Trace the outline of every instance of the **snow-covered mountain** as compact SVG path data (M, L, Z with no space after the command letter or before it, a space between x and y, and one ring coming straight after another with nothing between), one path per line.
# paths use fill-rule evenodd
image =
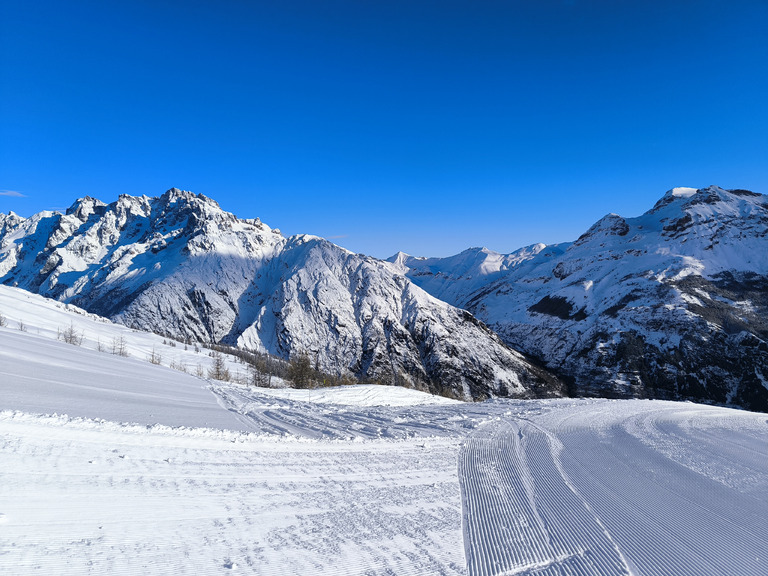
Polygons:
M396 380L460 398L477 399L491 395L520 397L558 395L562 389L560 382L509 347L470 314L432 297L401 274L396 265L352 253L318 237L303 235L287 237L256 219L241 219L222 210L214 200L173 188L158 198L123 196L109 206L88 196L77 201L64 213L42 212L26 219L13 214L0 214L0 282L73 304L128 326L190 340L224 343L286 357L304 353L326 371L336 373L350 371L359 376L387 381Z
M649 212L632 219L609 213L573 243L548 246L537 244L506 255L475 247L450 258L415 258L399 253L389 261L430 294L469 311L496 331L509 345L541 360L549 369L570 383L572 393L628 397L690 398L731 404L768 411L768 197L744 190L725 190L715 186L704 189L676 188L666 193Z

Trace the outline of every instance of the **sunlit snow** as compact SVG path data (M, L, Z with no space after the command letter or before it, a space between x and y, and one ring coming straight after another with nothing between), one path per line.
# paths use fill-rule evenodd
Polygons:
M671 194L676 197L688 198L688 197L692 196L697 192L697 188L685 187L676 187L671 190Z
M759 575L768 572L768 415L686 403L578 399L460 403L397 388L353 386L339 389L275 391L202 379L167 366L209 362L206 352L164 345L161 337L132 331L14 289L0 286L0 313L8 320L0 330L0 563L1 574L356 574L717 575ZM86 337L81 347L65 344L55 336L70 323ZM97 347L123 335L130 355L121 357ZM147 354L161 349L164 366L149 364Z

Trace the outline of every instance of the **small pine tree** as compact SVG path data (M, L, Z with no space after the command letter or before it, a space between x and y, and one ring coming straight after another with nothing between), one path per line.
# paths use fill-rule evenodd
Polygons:
M259 367L252 365L249 367L250 373L250 381L252 385L259 387L264 387L266 388L271 387L271 374L261 370Z
M300 388L305 388L310 386L312 382L314 374L311 361L307 355L303 354L300 354L292 359L291 359L287 375L288 379L292 381L295 387Z
M211 355L213 359L213 363L208 372L208 377L212 379L224 381L230 381L230 374L225 364L224 358L220 352L212 352Z

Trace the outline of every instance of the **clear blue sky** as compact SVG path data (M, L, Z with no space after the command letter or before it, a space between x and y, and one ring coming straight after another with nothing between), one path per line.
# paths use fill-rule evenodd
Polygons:
M305 232L327 237L352 250L383 257L400 250L419 255L449 255L474 245L506 252L531 243L571 241L608 211L634 217L647 209L670 187L716 185L768 193L768 4L765 0L695 1L436 0L98 1L0 2L0 211L30 215L42 209L63 208L85 194L110 202L120 193L158 195L173 186L206 194L240 217L257 217L289 234Z

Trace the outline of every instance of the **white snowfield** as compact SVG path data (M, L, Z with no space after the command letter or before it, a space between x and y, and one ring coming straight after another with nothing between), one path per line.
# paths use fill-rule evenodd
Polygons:
M270 574L673 575L764 575L768 573L768 415L686 403L594 400L495 401L468 405L397 388L352 387L328 390L269 390L204 380L169 368L167 364L203 362L206 354L162 345L162 337L130 331L8 287L0 287L0 312L8 321L0 330L0 574ZM111 341L114 335L125 336L129 358L98 351L93 341ZM71 323L86 336L81 347L56 340L57 328ZM153 347L163 350L163 367L145 361Z

